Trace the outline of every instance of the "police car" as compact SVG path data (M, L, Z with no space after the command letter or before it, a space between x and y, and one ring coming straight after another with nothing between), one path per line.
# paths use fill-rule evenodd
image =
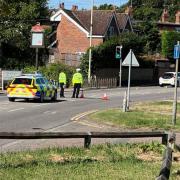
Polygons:
M40 101L38 102L43 102L45 100L49 100L56 101L57 99L57 87L48 81L45 77L40 74L25 74L18 77L14 78L10 84L7 89L7 95L9 99L9 101L13 102L16 99L27 99L25 100L32 99L37 99Z

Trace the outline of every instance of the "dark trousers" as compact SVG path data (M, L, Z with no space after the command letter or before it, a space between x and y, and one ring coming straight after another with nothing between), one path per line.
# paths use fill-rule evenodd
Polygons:
M75 83L74 86L73 93L72 97L75 98L75 97L78 98L80 89L81 87L81 83Z
M64 83L60 83L60 97L64 97Z

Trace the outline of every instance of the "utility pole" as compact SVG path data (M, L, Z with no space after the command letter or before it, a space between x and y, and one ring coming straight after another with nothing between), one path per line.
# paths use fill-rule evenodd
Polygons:
M129 111L129 107L130 95L130 86L131 74L132 60L132 49L130 49L130 58L129 71L128 80L128 84L127 97L127 108Z
M88 84L90 84L91 80L91 67L92 53L92 34L93 20L93 12L94 0L91 0L91 18L90 22L91 20L90 25L90 42L89 57L89 62L88 77Z
M173 109L172 124L175 125L176 123L177 106L177 85L178 69L179 60L180 52L180 42L178 41L174 48L174 59L176 59L176 67L175 82L174 94Z
M120 47L120 66L119 79L119 87L121 87L122 77L122 44Z
M36 61L35 65L36 67L36 71L38 71L38 48L36 48Z

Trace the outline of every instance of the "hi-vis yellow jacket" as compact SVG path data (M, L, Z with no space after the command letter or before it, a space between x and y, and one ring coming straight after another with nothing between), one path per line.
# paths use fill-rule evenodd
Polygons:
M82 86L83 82L83 78L81 73L77 72L73 75L72 81L73 87L75 83L80 83Z
M63 72L62 71L59 75L59 83L63 83L66 84L66 74Z

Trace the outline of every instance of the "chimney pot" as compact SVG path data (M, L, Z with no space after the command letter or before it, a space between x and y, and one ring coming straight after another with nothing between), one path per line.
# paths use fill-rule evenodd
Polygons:
M179 9L176 13L175 17L176 17L175 23L178 24L180 24L180 11Z
M161 17L161 21L164 22L168 22L169 14L168 15L168 10L166 9L164 9Z
M125 10L125 13L131 17L133 16L133 10L132 6L128 6Z
M64 9L64 2L60 4L60 8L63 9Z
M78 6L74 5L72 5L72 11L74 11L78 10Z

